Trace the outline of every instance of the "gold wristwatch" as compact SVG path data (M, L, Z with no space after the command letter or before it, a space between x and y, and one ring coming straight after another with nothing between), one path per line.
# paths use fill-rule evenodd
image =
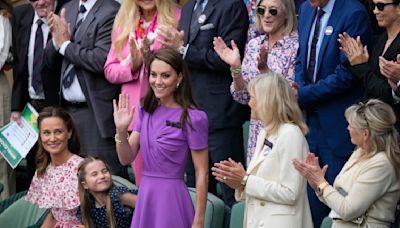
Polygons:
M250 174L246 174L243 178L241 182L242 187L243 186L246 186L249 175Z
M322 196L323 194L324 189L328 186L329 186L329 183L326 181L318 185L317 190L316 188L316 192L318 196Z

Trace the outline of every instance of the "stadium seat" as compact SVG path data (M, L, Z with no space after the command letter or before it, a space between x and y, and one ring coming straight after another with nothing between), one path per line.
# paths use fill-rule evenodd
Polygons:
M223 201L214 195L208 192L207 201L205 218L204 227L207 228L221 228L223 227L224 215L224 205ZM196 190L193 188L188 188L193 204L195 204L196 200Z
M137 189L137 186L128 180L121 177L120 176L112 175L112 177L113 181L116 186L125 186L130 189Z
M2 207L2 203L8 207L1 213L0 211L0 221L1 227L25 228L30 227L28 228L40 227L48 213L49 209L43 209L39 208L35 205L25 200L26 191L15 194L7 199L0 202L0 208ZM122 185L127 187L131 189L138 189L135 185L129 181L121 177L117 176L112 176L113 182L118 186Z
M244 217L245 203L244 201L240 201L234 205L233 206L231 210L230 225L229 227L232 228L241 228L243 227Z
M327 217L324 218L320 227L321 228L331 228L332 226L332 220L331 218L327 216Z
M16 193L22 195L19 199L14 202L5 210L0 214L0 221L1 227L25 228L28 227L39 227L48 213L48 209L42 209L31 203L25 200L25 196L26 192ZM15 196L10 196L13 197Z

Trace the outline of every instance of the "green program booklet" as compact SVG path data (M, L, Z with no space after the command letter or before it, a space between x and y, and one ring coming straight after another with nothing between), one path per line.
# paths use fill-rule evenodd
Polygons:
M9 123L0 129L0 154L2 155L12 168L15 168L23 158L25 158L29 151L34 145L38 139L38 133L37 122L38 114L36 110L28 103L24 108L21 114L21 126L14 121Z

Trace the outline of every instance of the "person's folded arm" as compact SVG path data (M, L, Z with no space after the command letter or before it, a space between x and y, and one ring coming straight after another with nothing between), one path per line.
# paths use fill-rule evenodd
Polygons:
M353 77L357 78L364 88L366 93L367 97L372 98L376 98L381 100L387 103L393 103L392 90L386 79L374 73L371 69L368 63L364 63L351 66L348 62L345 62L345 66L349 69Z

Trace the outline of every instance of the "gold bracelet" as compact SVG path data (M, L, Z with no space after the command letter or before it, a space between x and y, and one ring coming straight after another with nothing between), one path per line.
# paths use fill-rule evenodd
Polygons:
M116 133L114 139L115 137L115 142L118 144L123 144L123 142L119 137L118 133ZM128 142L129 140L129 135L127 132L127 137L126 138Z

